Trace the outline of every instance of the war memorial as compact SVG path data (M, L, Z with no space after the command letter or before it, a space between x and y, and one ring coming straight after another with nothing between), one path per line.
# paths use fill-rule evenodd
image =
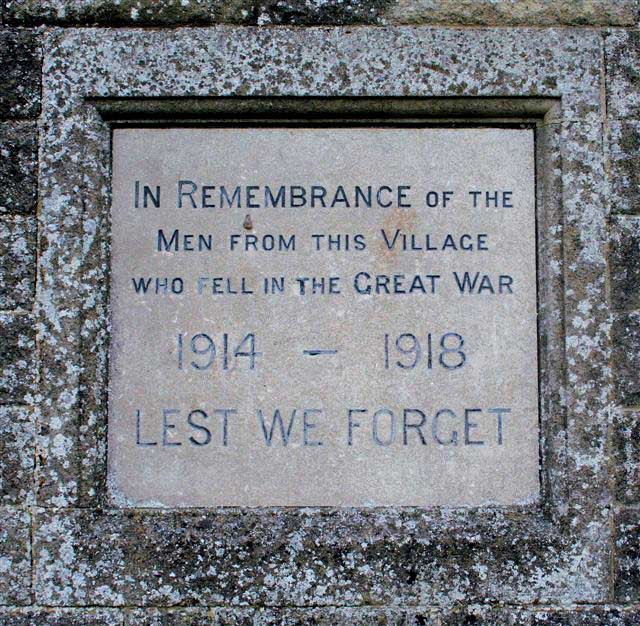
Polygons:
M640 624L640 2L626 0L3 0L0 44L0 626L370 626L632 626Z

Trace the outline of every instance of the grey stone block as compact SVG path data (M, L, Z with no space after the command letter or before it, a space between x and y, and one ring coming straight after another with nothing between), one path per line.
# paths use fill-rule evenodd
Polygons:
M284 606L430 605L449 603L462 596L469 602L527 601L567 597L565 568L579 568L581 546L550 535L548 524L538 526L516 516L490 510L474 513L377 510L268 510L186 511L51 509L37 512L34 553L36 598L40 604L112 606L239 605ZM540 574L540 564L559 575L531 581ZM514 555L516 536L519 556Z
M515 2L511 0L400 0L393 4L387 14L387 19L401 23L424 24L479 25L499 25L503 26L528 25L550 26L559 25L587 26L592 25L634 25L637 8L635 0L612 1L608 0L597 0L593 2L582 0L538 0L531 2Z
M612 213L640 214L640 121L612 121L610 126L609 147L610 168L609 172L610 190L610 203Z
M640 512L634 508L620 511L616 516L615 521L616 532L615 537L615 577L614 590L616 601L623 602L637 602L640 598Z
M119 611L106 609L66 609L44 608L0 608L0 626L122 626L122 616Z
M124 626L297 626L306 626L311 624L317 626L436 626L435 612L425 609L353 607L344 609L331 607L321 608L239 608L179 608L166 610L144 609L129 611L125 614Z
M32 491L34 460L34 445L35 439L34 422L31 412L24 407L14 406L0 406L0 502L7 504L19 504L27 502L30 498Z
M0 117L18 118L35 117L40 109L40 92L41 58L38 36L33 31L18 29L1 29L0 34L0 66L2 70L0 77Z
M605 48L608 113L611 118L621 118L640 117L640 31L634 30L615 30L606 40Z
M24 314L0 313L0 403L24 403L26 395L31 391L35 380L35 333L33 316Z
M256 24L346 24L397 23L452 25L484 25L505 26L509 25L630 26L635 23L637 0L536 0L532 2L515 2L507 0L349 0L342 2L338 0L284 0L223 2L225 0L192 0L188 2L175 0L6 0L6 20L13 24L49 24L154 25L233 23Z
M551 607L527 609L514 607L510 608L500 608L478 606L458 611L454 610L443 615L440 626L635 626L640 618L640 611L636 608L583 606L571 608L559 608Z
M8 508L0 508L0 604L17 605L29 604L31 600L31 564L30 541L30 515L26 512Z
M121 25L202 25L223 23L232 24L301 24L310 25L333 24L369 24L378 22L392 0L330 0L326 2L319 0L308 1L300 0L238 0L232 3L221 0L195 0L188 2L177 0L84 0L55 0L44 2L37 0L11 0L6 4L7 20L14 24L94 24L114 26Z
M0 309L31 308L33 303L35 285L36 263L36 227L35 218L19 216L0 216Z
M612 359L614 367L618 401L624 406L631 407L640 405L640 312L615 313L612 327L613 351Z
M613 425L613 465L616 482L616 495L618 500L627 504L640 504L640 413L636 411L618 411L615 417Z
M640 218L626 217L612 217L611 222L610 261L611 281L611 297L613 308L619 311L640 308Z
M29 214L35 212L37 185L37 130L34 122L26 122L6 121L0 123L0 213L14 213Z
M244 23L254 18L252 2L248 0L227 3L222 0L193 0L186 2L179 0L12 0L6 0L5 10L6 14L5 19L8 23L29 25L40 24L58 24L63 25L90 24L116 26L123 25L169 25L180 24L201 25L223 21Z
M252 13L256 24L261 25L355 25L378 24L384 21L384 16L389 6L393 4L393 0L297 0L264 0L255 2Z

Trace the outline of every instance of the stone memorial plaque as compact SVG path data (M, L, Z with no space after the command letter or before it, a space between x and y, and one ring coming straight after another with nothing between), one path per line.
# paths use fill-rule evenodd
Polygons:
M539 496L539 476L534 137L532 129L334 128L114 129L113 160L109 478L113 498L122 504L148 506L466 506L533 503Z

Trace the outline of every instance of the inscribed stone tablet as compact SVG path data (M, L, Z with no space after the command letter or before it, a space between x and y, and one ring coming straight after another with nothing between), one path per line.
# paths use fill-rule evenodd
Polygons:
M155 506L405 506L509 504L535 501L539 495L536 297L536 257L533 130L521 129L330 128L115 129L113 138L112 323L109 436L109 479L114 498L120 503Z

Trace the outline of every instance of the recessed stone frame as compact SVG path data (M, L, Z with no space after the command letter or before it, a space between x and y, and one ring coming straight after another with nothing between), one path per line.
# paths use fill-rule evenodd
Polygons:
M333 605L392 604L432 606L456 602L511 603L603 602L607 595L610 494L607 439L613 404L605 250L607 209L605 199L602 136L602 45L597 32L585 30L378 28L211 28L165 31L137 29L54 29L45 33L40 155L38 314L39 388L34 398L40 434L34 531L35 600L42 605ZM520 507L328 509L130 509L110 500L106 477L109 311L108 306L111 131L116 124L316 124L525 125L536 128L542 503Z

